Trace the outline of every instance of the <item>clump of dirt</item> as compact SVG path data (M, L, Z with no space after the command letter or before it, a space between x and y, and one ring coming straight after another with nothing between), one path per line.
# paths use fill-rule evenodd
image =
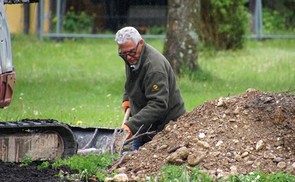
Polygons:
M42 169L38 169L38 166L43 162L39 161L35 161L31 163L28 165L24 166L20 163L13 163L0 161L0 181L3 181L10 182L8 181L19 182L60 182L61 180L61 175L74 174L78 171L74 171L65 166L57 167L59 168L54 169L50 167Z
M181 117L175 122L171 122L166 126L164 130L156 135L151 142L147 143L137 151L126 156L122 163L119 166L119 170L127 174L130 179L139 178L143 178L147 175L152 176L156 175L161 169L163 165L172 164L194 166L198 165L202 171L217 179L233 174L247 174L258 170L267 173L272 173L283 172L295 175L295 96L290 94L282 93L268 93L252 89L248 89L245 93L240 95L208 101Z

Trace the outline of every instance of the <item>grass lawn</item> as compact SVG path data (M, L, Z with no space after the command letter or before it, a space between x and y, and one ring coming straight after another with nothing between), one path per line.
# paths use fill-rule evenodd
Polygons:
M113 39L86 39L57 41L47 40L40 42L36 37L20 36L12 36L13 58L16 73L15 91L12 103L8 108L0 110L0 121L13 121L26 118L49 118L74 125L81 122L83 126L120 127L123 117L123 113L121 109L121 101L125 78L124 63L117 54L117 47ZM293 89L291 93L295 94L295 40L280 40L248 41L244 49L235 51L216 51L200 49L198 63L202 72L181 76L178 81L188 113L208 100L244 93L247 88L253 88L265 91L276 92L281 92ZM148 39L145 41L162 51L163 40Z

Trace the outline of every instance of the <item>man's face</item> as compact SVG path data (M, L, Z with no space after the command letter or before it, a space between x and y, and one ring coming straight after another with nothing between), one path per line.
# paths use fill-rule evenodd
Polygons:
M136 46L132 40L128 40L125 44L117 45L119 46L118 50L120 58L121 57L131 65L136 65L138 62L140 56L141 48L141 40Z

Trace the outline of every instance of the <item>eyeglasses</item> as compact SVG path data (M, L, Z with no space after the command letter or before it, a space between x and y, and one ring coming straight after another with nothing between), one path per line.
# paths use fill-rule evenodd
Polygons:
M138 43L135 48L132 49L128 51L122 52L119 50L119 53L118 53L120 57L124 58L122 59L127 59L127 55L128 56L134 57L136 55L139 43Z

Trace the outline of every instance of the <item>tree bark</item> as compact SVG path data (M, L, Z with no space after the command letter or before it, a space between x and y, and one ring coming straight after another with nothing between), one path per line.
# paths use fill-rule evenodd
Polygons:
M198 69L197 59L198 57L197 44L198 40L197 29L197 24L200 19L200 0L168 0L168 17L167 30L163 54L169 61L176 75L180 74L182 70L183 71L194 71Z

